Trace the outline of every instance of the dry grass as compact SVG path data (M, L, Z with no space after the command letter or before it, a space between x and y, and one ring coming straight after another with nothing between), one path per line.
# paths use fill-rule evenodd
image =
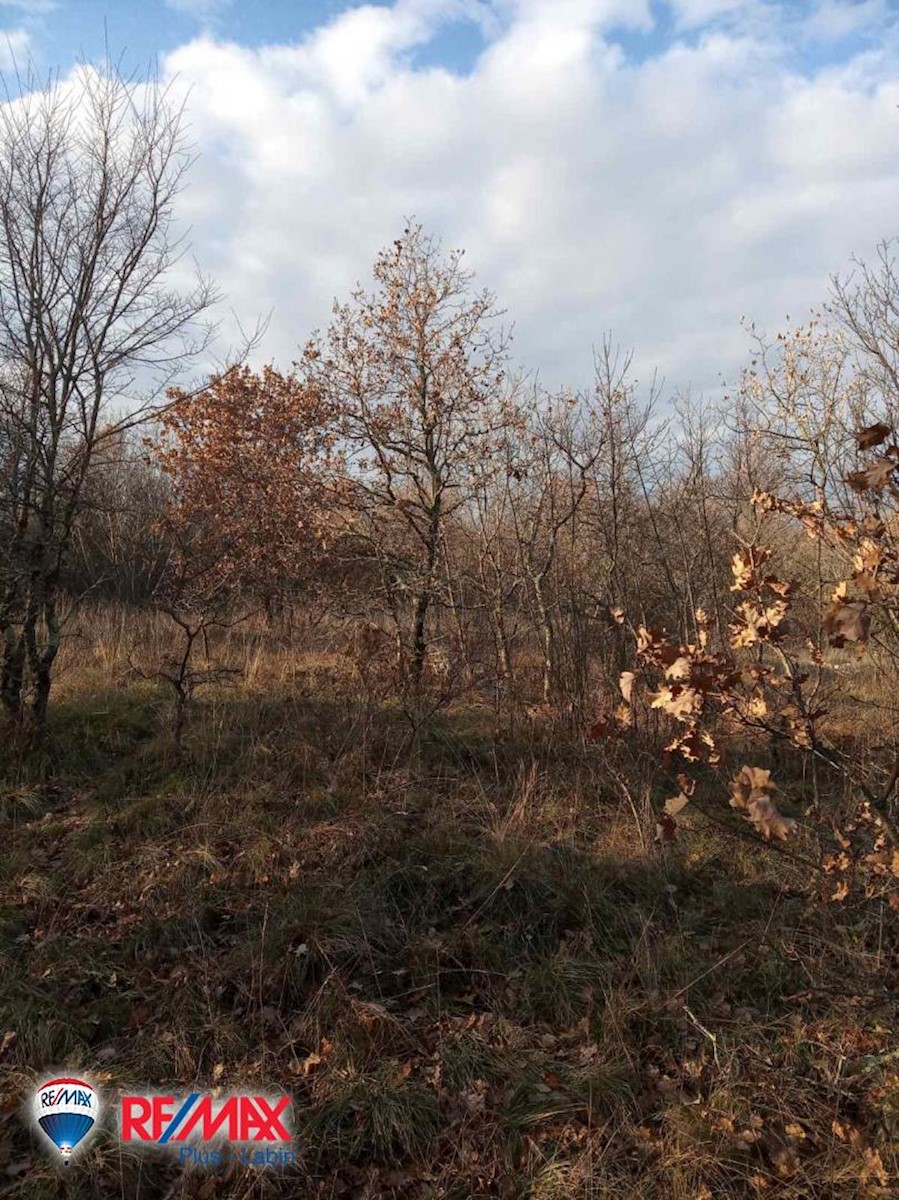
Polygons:
M180 756L170 741L166 692L128 674L135 629L107 612L70 648L54 719L54 786L37 786L9 750L2 764L0 1030L17 1034L7 1053L0 1109L0 1195L28 1199L59 1195L60 1181L18 1117L21 1098L45 1066L89 1070L108 1086L282 1086L294 1094L299 1164L295 1172L180 1173L167 1159L126 1156L110 1137L99 1136L66 1181L67 1196L176 1197L566 1197L676 1200L748 1197L890 1197L899 1178L899 1065L894 1038L899 950L895 917L863 904L825 909L806 890L805 873L789 858L697 817L664 853L650 844L641 797L657 785L620 762L633 807L596 752L494 730L480 709L438 717L413 745L399 716L359 698L351 664L328 651L312 659L249 628L230 631L217 651L244 665L240 682L199 700ZM164 653L166 629L147 620L138 630L142 653Z

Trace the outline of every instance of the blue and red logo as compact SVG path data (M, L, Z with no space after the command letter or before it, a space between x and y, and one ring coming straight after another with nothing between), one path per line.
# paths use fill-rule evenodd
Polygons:
M57 1149L64 1163L68 1165L71 1156L95 1126L100 1113L100 1101L95 1088L83 1079L71 1077L61 1077L46 1081L39 1086L34 1096L32 1112L41 1131Z
M171 1094L123 1093L119 1095L119 1140L134 1147L158 1147L176 1152L182 1165L220 1166L234 1162L255 1167L284 1166L295 1163L291 1122L291 1095L193 1093L179 1097ZM102 1104L95 1086L81 1077L61 1076L42 1082L33 1095L31 1110L41 1134L52 1144L66 1165L98 1123Z
M229 1154L249 1166L283 1165L294 1161L293 1151L284 1149L285 1144L293 1141L290 1126L290 1095L271 1097L255 1094L235 1094L220 1096L195 1092L181 1098L164 1094L122 1094L120 1098L120 1139L126 1144L177 1148L181 1163L219 1165L227 1161L228 1155L220 1148L208 1148L218 1143L231 1143L236 1149Z

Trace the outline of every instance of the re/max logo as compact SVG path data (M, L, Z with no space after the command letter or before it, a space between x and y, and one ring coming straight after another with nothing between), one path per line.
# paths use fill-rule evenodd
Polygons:
M55 1090L51 1088L39 1091L41 1108L49 1108L71 1104L87 1108L91 1108L91 1096L84 1089L76 1087L61 1087Z
M195 1092L179 1102L172 1095L121 1095L120 1128L122 1141L162 1144L182 1143L190 1139L209 1141L219 1138L235 1142L287 1142L292 1140L286 1123L291 1097L286 1095L273 1100L262 1096L241 1094L218 1098Z

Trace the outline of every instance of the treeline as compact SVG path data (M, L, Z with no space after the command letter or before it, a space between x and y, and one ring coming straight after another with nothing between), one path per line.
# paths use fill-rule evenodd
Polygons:
M492 296L477 291L458 254L445 255L419 225L412 225L374 264L374 290L358 289L325 333L309 341L291 373L235 365L193 391L172 390L153 433L122 439L88 474L64 582L71 595L91 593L133 605L160 605L188 629L203 629L299 607L344 632L368 684L420 713L467 694L520 708L539 706L581 729L633 660L633 629L658 625L695 640L701 610L718 649L730 644L733 615L731 558L755 536L754 491L785 493L851 506L854 493L843 483L856 429L870 410L890 407L874 373L885 369L877 348L849 335L889 268L889 254L822 320L756 348L733 396L713 404L668 397L658 385L643 390L632 380L630 358L603 342L590 389L549 394L509 369L509 346ZM800 603L813 610L839 563L809 544L799 523L780 522L773 536L791 571L809 584Z
M606 344L598 356L594 384L588 392L548 396L529 383L495 375L488 388L441 379L443 345L431 341L419 362L405 361L373 325L364 350L399 366L382 393L339 394L344 378L359 378L359 363L337 363L323 344L311 347L293 375L235 367L196 392L175 394L150 445L137 439L93 474L90 500L76 529L67 587L139 606L157 604L210 625L302 607L344 630L374 687L424 708L472 693L516 706L542 704L580 723L597 706L597 687L613 685L632 654L622 617L689 631L698 607L713 613L719 633L726 635L733 533L745 521L748 495L735 437L723 436L716 411L685 403L673 411L658 392L643 397L629 378L629 362ZM403 252L427 254L422 270L441 267L435 247L415 228ZM437 304L421 324L442 319Z
M834 286L828 307L807 325L767 341L750 329L747 368L730 396L711 405L635 383L629 357L605 340L596 352L594 377L587 389L550 394L515 368L509 335L493 295L477 288L460 251L447 252L415 222L374 261L373 282L335 305L330 326L303 345L290 372L238 362L192 388L173 386L205 345L203 318L215 293L202 279L186 294L172 286L172 269L183 249L172 231L175 198L187 167L180 114L157 84L139 90L110 69L80 74L80 91L53 87L0 110L0 633L0 699L11 720L21 724L30 705L38 732L45 724L53 667L71 615L86 597L163 610L183 643L176 691L186 704L196 678L193 655L214 628L298 610L346 639L366 689L400 703L414 723L455 698L477 697L514 711L530 705L582 731L633 664L635 630L657 626L695 642L702 627L716 649L734 648L733 554L758 540L758 493L789 498L848 515L870 501L851 482L859 451L853 434L875 420L892 430L899 388L899 289L890 248ZM794 615L811 621L842 569L839 545L808 537L809 519L768 508L767 539L802 584ZM891 465L875 481L877 513L897 494Z

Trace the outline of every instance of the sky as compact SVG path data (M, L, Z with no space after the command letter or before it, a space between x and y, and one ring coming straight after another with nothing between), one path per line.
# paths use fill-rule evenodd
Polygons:
M257 357L288 366L312 330L327 326L332 302L366 280L375 255L414 215L448 247L462 246L479 284L492 290L514 324L514 357L550 387L589 385L593 349L608 335L634 354L639 376L663 375L668 389L711 395L735 380L751 349L742 318L774 332L826 299L830 276L874 254L878 241L899 236L899 0L388 0L374 5L331 0L0 0L0 67L31 60L39 70L70 70L79 57L98 58L106 45L137 71L151 61L186 94L189 133L198 155L178 213L191 227L193 255L226 295L219 312L223 347L270 313Z

